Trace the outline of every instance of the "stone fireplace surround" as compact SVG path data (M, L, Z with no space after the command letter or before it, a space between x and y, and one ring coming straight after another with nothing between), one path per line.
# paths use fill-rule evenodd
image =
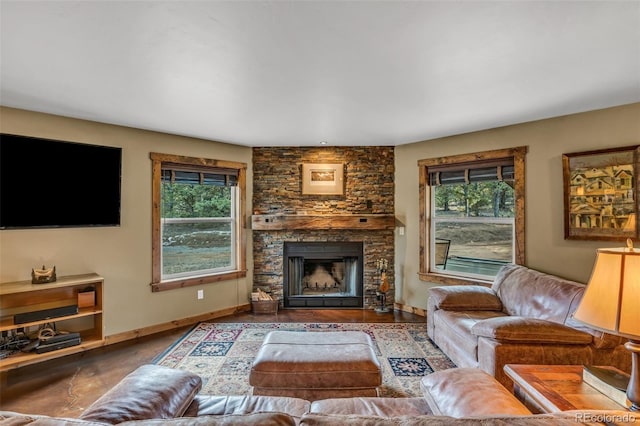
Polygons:
M379 303L376 293L380 282L375 262L380 258L386 258L390 264L386 274L390 279L390 289L387 295L387 306L393 306L395 286L393 282L394 272L394 155L393 147L334 147L318 148L271 147L253 149L253 197L252 204L253 276L254 286L268 290L279 300L282 308L284 295L284 242L361 242L363 247L362 309L374 309ZM345 181L344 196L314 195L301 195L301 169L303 163L343 163Z
M387 273L389 277L393 277L392 261L384 247L393 246L393 230L375 231L377 232L350 230L325 230L321 232L310 230L297 230L287 231L280 231L262 232L254 233L254 286L268 289L274 297L281 301L280 305L284 307L284 242L346 242L361 241L363 246L363 286L362 293L364 309L373 309L380 304L376 294L379 284L379 276L376 269L376 260L382 256L390 259ZM394 300L394 288L393 283L387 295L387 305L393 306ZM256 239L263 250L255 251Z

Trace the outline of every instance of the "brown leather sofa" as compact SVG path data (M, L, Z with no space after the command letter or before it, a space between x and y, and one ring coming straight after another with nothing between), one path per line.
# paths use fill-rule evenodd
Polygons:
M513 384L503 371L504 364L574 364L611 365L629 373L631 369L631 355L623 346L625 339L589 328L573 320L572 316L582 297L585 285L521 266L511 264L502 267L491 286L467 285L439 286L430 289L427 304L427 329L429 337L458 367L470 367L479 368L491 374L509 390Z
M640 415L622 411L574 412L534 415L490 375L478 369L450 369L431 374L423 378L421 385L424 397L399 398L358 397L325 399L310 402L300 398L272 396L210 396L198 394L202 383L198 376L187 372L154 365L146 365L134 371L84 411L79 419L59 418L0 411L0 425L99 426L118 424L130 426L147 425L191 426L206 425L236 426L355 425L385 426L506 425L524 426L533 425L551 425L604 424L640 422Z

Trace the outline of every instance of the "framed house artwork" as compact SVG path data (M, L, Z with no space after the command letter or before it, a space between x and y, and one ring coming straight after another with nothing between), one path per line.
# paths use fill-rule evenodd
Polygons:
M344 167L343 163L326 164L302 163L302 195L344 195Z
M640 185L639 170L640 146L625 147L567 154L562 155L564 194L565 239L600 240L615 240L638 239L639 235L638 211L639 207L638 193Z

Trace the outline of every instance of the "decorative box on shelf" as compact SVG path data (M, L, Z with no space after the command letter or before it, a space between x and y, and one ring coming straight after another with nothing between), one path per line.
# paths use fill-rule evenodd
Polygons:
M78 303L78 307L81 308L91 307L95 306L96 294L94 289L85 289L78 292L77 295Z
M276 314L278 310L279 300L251 300L252 308L252 312L255 314Z

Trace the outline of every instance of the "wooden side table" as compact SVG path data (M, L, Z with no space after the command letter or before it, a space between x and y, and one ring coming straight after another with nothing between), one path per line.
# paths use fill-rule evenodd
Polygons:
M514 381L514 395L520 399L533 413L552 413L571 410L626 410L624 407L589 385L583 382L582 377L583 365L528 365L508 364L504 366L505 373Z

